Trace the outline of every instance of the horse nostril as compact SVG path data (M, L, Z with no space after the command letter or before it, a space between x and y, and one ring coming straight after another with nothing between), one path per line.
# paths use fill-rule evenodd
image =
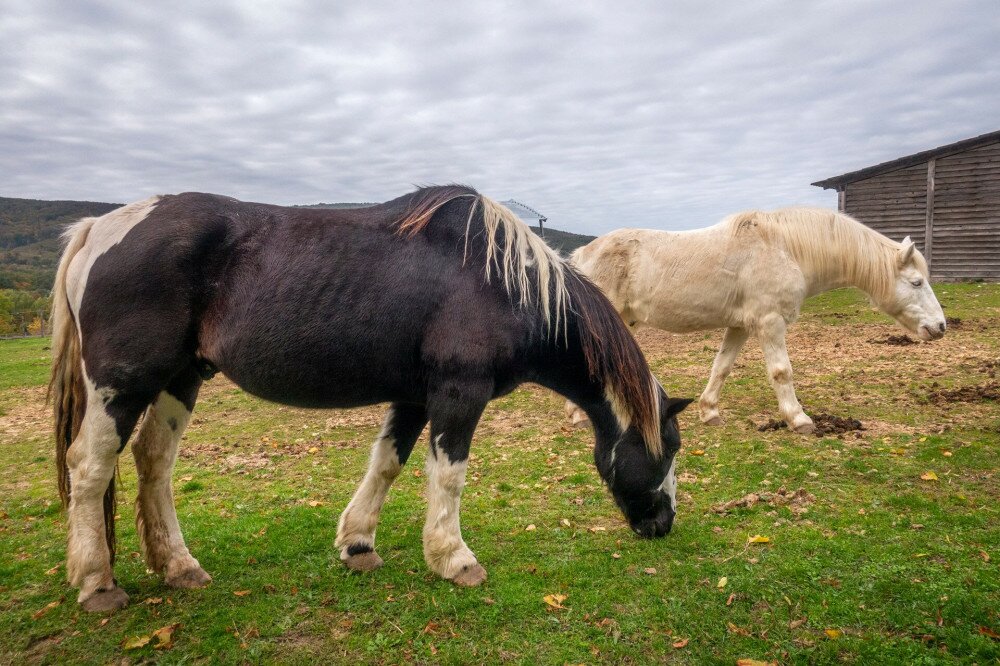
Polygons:
M943 333L946 329L946 324L945 322L941 322L940 324L939 322L939 331Z

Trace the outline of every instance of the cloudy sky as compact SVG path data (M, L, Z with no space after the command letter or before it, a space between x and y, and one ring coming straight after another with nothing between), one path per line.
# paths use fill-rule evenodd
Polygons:
M1000 128L1000 10L996 0L830 0L590 2L463 3L274 1L190 2L3 0L0 15L0 196L128 201L156 193L198 190L281 204L384 200L408 191L413 184L463 182L497 199L520 199L547 214L553 227L592 233L628 226L681 229L706 225L737 209L801 203L835 206L835 194L808 185L812 181Z

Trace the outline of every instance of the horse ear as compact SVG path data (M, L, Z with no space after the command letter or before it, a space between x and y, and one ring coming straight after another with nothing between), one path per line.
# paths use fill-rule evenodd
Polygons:
M904 238L898 257L897 262L899 268L903 268L911 262L914 256L915 246L909 236Z
M674 416L682 411L693 402L693 399L677 398L667 398L664 404L665 414L667 418Z

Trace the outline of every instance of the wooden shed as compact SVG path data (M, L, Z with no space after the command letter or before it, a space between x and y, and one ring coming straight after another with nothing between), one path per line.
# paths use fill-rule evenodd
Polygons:
M945 281L969 279L1000 280L1000 130L816 182L811 184L838 192L838 209L898 242L909 235L928 259L932 278Z

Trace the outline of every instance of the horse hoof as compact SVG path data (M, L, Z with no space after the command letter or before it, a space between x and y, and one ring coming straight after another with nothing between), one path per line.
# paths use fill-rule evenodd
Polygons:
M711 426L720 426L724 424L724 419L720 416L716 415L706 420L703 420L703 424Z
M811 422L803 424L793 427L794 432L804 435L812 434L815 430L815 425Z
M373 571L381 567L384 563L381 557L374 551L370 551L350 556L343 560L346 566L353 571L364 572L368 572Z
M591 425L589 419L580 419L582 420L576 421L572 424L575 429L581 429L579 430L589 429Z
M121 610L128 605L129 598L126 592L117 586L109 590L105 590L96 592L81 602L80 602L83 609L88 612L104 612Z
M464 567L458 574L451 579L455 584L465 587L474 587L483 583L487 578L487 572L482 566L477 563L473 565Z
M179 589L194 589L206 587L212 580L211 576L201 568L199 568L189 569L173 576L169 576L164 580L168 586Z

